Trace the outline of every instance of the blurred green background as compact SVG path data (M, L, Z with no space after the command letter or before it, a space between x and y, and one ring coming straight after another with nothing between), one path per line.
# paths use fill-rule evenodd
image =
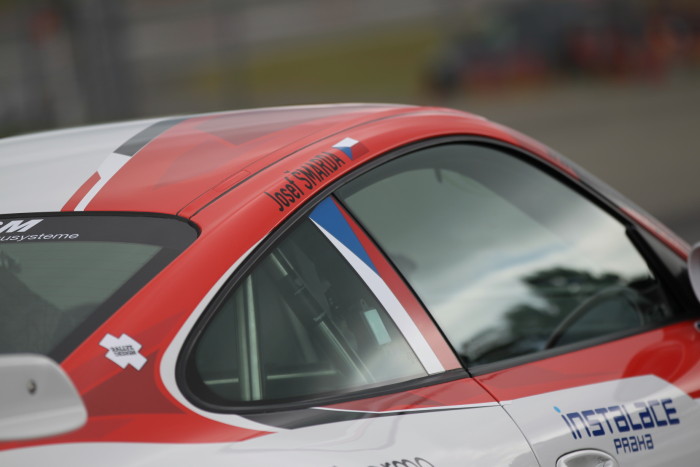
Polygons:
M372 101L449 106L477 113L532 135L588 169L665 222L690 241L700 240L700 183L695 179L700 167L700 2L693 0L203 0L0 0L0 136L83 124L145 117L288 104Z

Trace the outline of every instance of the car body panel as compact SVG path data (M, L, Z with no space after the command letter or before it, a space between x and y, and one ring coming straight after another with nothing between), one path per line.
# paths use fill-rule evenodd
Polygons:
M0 173L6 174L0 187L0 213L51 212L60 211L66 203L75 193L98 169L100 165L114 150L134 135L155 124L158 120L146 120L115 125L103 125L82 129L64 130L6 138L0 142L0 150L4 156L0 159Z
M314 426L277 433L238 443L160 444L150 443L71 443L10 451L3 454L2 460L12 466L59 458L73 466L94 465L96 457L101 459L101 465L137 465L146 459L153 465L187 466L194 463L215 466L231 465L262 466L274 465L339 467L392 465L411 467L461 466L467 463L521 467L537 465L528 445L500 407L493 407L376 418ZM483 444L499 441L499 449L484 451ZM480 426L479 430L473 431L472 426Z
M199 228L199 237L104 323L61 363L81 395L90 414L86 426L74 432L45 439L0 443L0 464L25 465L58 458L67 465L92 465L97 455L108 465L189 465L194 461L211 465L271 465L283 458L287 465L354 466L392 465L445 466L470 462L485 465L553 465L562 454L592 447L612 454L623 465L652 465L672 449L679 464L696 454L692 436L700 422L696 398L700 398L699 335L692 319L585 348L469 375L420 300L371 237L331 194L338 185L370 166L419 146L453 138L489 142L523 152L562 179L602 199L594 180L544 146L516 132L476 116L447 109L383 105L349 105L256 110L158 120L14 138L0 144L0 167L19 176L0 187L0 213L79 211L175 214ZM254 410L246 407L216 410L203 406L184 390L177 372L183 350L204 315L297 220L310 218L387 308L429 376L406 384ZM667 425L649 421L637 432L652 437L654 447L642 451L615 445L622 433L601 419L585 420L576 415L592 409L615 406L636 407L631 417L649 409L634 404L654 400ZM683 259L688 247L623 200L609 197L610 208L651 232ZM43 162L35 181L26 161L4 155L16 152ZM134 350L128 357L117 353L125 345ZM58 159L66 160L56 181Z
M536 395L515 400L505 408L526 435L542 465L553 465L563 452L574 452L586 449L595 449L613 456L621 465L652 466L667 463L674 465L683 465L691 461L696 455L692 440L700 425L700 405L680 389L655 376L647 375L614 380Z
M553 464L562 451L597 448L616 456L621 465L657 465L663 462L683 462L693 456L689 447L700 424L700 382L697 378L700 335L693 319L656 330L562 355L476 377L504 406L529 439L542 465ZM665 401L674 423L666 423L667 414L661 401ZM625 419L618 419L622 413L612 407L623 407ZM628 443L634 437L634 444Z

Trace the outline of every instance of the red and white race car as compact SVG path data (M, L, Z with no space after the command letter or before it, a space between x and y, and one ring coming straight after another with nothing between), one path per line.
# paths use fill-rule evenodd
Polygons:
M697 274L689 247L599 182L542 145L480 117L448 109L381 105L333 105L253 110L90 127L4 139L0 151L0 466L318 466L322 467L573 466L690 466L700 459L700 339L698 302L691 283Z

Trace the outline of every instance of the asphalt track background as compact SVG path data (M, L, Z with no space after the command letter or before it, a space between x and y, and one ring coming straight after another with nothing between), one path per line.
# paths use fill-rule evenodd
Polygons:
M464 100L453 105L507 125L539 140L585 168L659 219L692 244L700 241L700 74L686 74L670 78L662 83L639 82L635 83L591 82L562 86L549 86L540 90L514 91Z

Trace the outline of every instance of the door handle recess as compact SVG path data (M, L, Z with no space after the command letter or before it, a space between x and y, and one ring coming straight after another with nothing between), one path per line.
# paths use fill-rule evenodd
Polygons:
M610 455L602 451L588 449L572 452L562 456L557 460L556 467L619 467L618 462Z

